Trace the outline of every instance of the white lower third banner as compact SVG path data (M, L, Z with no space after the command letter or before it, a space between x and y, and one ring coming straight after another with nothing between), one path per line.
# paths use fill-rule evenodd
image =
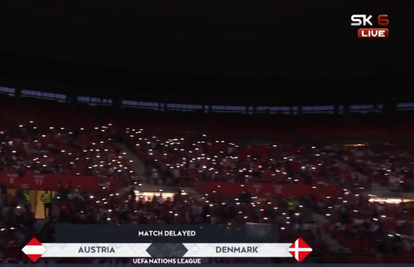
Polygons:
M236 243L194 243L172 244L148 243L46 243L42 244L38 241L34 239L27 244L22 250L32 261L36 261L40 258L211 258L245 257L254 258L294 257L299 261L305 258L312 250L301 238L293 243L248 243L244 244Z

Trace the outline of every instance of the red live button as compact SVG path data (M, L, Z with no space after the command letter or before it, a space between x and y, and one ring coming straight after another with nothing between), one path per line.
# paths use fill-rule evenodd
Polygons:
M358 38L363 39L388 39L389 35L389 30L386 28L360 28L358 31Z

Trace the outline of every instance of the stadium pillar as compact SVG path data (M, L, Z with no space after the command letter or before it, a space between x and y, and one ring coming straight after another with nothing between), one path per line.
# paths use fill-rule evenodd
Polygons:
M21 104L21 89L19 88L15 88L15 92L16 102L17 106L20 106Z
M344 114L349 114L349 105L344 105Z
M339 113L339 105L335 104L337 105L334 105L334 115L338 115Z
M169 116L168 107L167 103L162 103L162 111L164 111L165 116L168 117Z
M392 114L397 112L398 108L397 109L397 104L395 103L387 103L389 104L385 104L383 110L384 113L388 113Z
M113 98L113 106L114 110L118 113L121 113L122 111L122 97L118 96L117 96Z
M67 103L71 109L74 109L76 107L77 101L77 95L72 93L71 93L67 95Z

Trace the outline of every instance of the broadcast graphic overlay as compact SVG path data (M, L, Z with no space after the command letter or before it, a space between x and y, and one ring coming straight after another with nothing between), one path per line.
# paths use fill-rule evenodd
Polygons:
M366 14L353 14L351 17L351 26L355 26L359 27L357 34L358 38L363 39L389 39L389 29L386 27L389 26L390 22L388 14L380 14L377 16Z
M137 259L142 263L158 263L159 259L167 260L171 263L186 264L201 264L203 258L294 258L301 263L313 250L300 238L293 243L287 243L269 242L273 239L266 236L259 237L265 242L257 241L258 234L247 233L252 230L245 227L234 229L217 226L209 226L203 229L198 226L198 230L166 230L138 230L134 231L136 242L109 242L111 238L106 242L97 241L93 242L72 242L42 243L34 238L21 250L35 263L42 258L123 258ZM197 238L198 235L203 236L221 230L221 235L224 231L235 232L227 234L226 241L221 238L214 240L214 236L209 240L202 242ZM113 229L121 229L124 227L108 226ZM79 232L74 235L80 237ZM238 233L238 237L234 234Z

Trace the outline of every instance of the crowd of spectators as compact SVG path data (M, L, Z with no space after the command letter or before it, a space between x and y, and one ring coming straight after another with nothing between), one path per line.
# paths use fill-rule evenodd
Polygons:
M346 156L346 163L353 168L356 172L370 180L374 181L394 191L399 191L412 192L414 188L414 155L409 149L394 145L388 144L385 144L373 147L369 146L359 146L351 149Z
M137 154L146 165L146 174L148 181L152 178L166 182L169 178L176 181L189 177L205 181L249 183L250 182L325 184L340 184L349 189L356 186L369 188L373 182L377 183L395 191L402 191L411 192L414 187L414 155L407 149L389 144L378 144L374 146L367 144L313 145L297 145L263 142L231 142L223 140L215 140L201 134L187 134L180 137L166 138L155 136L147 133L142 129L128 129L125 133L128 144Z
M330 197L320 198L313 209L317 213L323 215L327 218L323 225L324 230L332 236L332 238L349 248L355 253L384 253L409 254L413 252L414 240L413 235L414 223L414 203L412 200L405 202L396 199L392 200L377 199L367 196L364 192L352 193L348 191L342 197L336 198Z
M171 200L156 195L151 201L145 201L132 191L125 193L116 192L109 188L100 188L95 191L80 190L67 185L60 185L54 201L55 213L40 230L32 213L26 210L23 198L8 195L6 185L1 186L0 245L3 253L8 257L21 258L20 247L34 236L42 242L53 241L55 223L94 224L199 223L242 224L248 222L277 224L280 230L281 242L292 242L301 236L314 249L314 254L327 255L333 252L323 236L323 231L354 253L363 253L375 255L375 261L390 261L379 255L393 254L402 259L413 252L413 231L414 207L413 202L374 201L367 193L375 182L394 191L413 192L413 155L408 148L389 144L333 144L295 145L291 142L238 141L234 139L213 139L197 132L190 132L172 137L157 136L146 130L129 128L124 131L110 124L104 126L85 128L46 127L30 123L4 128L0 133L0 171L20 173L63 174L129 179L134 173L116 144L121 141L139 156L145 166L146 183L185 185L187 181L212 181L234 183L299 184L338 184L343 188L341 196L310 195L306 198L280 199L269 196L261 199L249 192L239 196L222 195L218 192L202 196L185 195L178 192ZM325 218L322 227L315 230L312 225L316 224L312 214L319 214ZM288 209L288 201L294 201L294 211Z
M127 177L133 174L133 171L129 168L128 163L122 156L120 149L115 145L116 141L110 125L90 128L69 128L49 126L43 127L31 121L23 125L9 125L0 131L0 171L13 172L23 174L27 172L31 172L37 174L61 174L116 178L121 177Z
M368 197L368 193L374 182L392 191L412 192L413 184L413 165L412 154L409 149L386 143L372 145L367 143L359 144L301 145L275 144L252 142L230 142L222 140L211 140L206 135L188 134L182 137L166 138L146 134L144 130L127 129L128 142L147 166L147 177L149 181L157 171L156 179L182 181L188 176L200 181L231 182L241 183L338 184L344 188L344 194L338 198L323 196L316 200L311 210L326 217L323 227L332 237L345 247L356 253L409 253L413 251L414 238L413 233L414 203L411 198L405 202L400 200L388 201L375 200L374 196Z
M322 236L322 231L330 233L335 240L352 249L352 253L364 253L374 255L376 261L380 253L398 255L399 260L409 258L413 251L413 244L410 238L412 231L412 220L414 213L412 203L395 205L390 203L369 202L367 198L354 192L345 191L344 196L336 199L317 195L312 195L306 198L284 199L270 197L266 198L259 198L246 191L238 196L223 195L219 192L199 196L178 192L171 198L162 197L162 193L154 193L153 199L146 199L136 194L133 187L130 192L118 193L102 188L93 193L86 191L78 192L69 185L61 186L54 200L55 210L49 220L40 229L36 229L36 222L32 213L25 210L24 199L9 196L8 205L2 205L1 221L0 221L2 240L1 246L5 257L24 261L24 256L20 251L21 247L35 236L42 242L54 242L54 224L59 223L84 224L148 224L153 223L178 224L222 224L269 223L277 225L281 242L292 242L301 236L314 250L314 255L319 255L318 260L324 262L323 257L340 251L333 251ZM322 214L328 218L322 229L315 228L314 213ZM289 208L288 202L294 202L294 210ZM316 260L311 256L310 261ZM396 257L390 259L395 261Z
M60 188L54 199L54 205L56 209L49 220L40 231L36 231L35 220L32 213L25 209L24 198L10 197L7 206L2 206L3 210L0 223L1 227L2 241L1 247L6 258L25 259L24 255L20 252L21 247L35 236L41 242L54 242L54 224L59 223L84 224L156 224L160 223L171 224L242 224L247 222L260 223L270 223L278 225L281 230L280 235L281 241L293 242L299 237L306 238L308 243L313 246L316 252L328 249L323 246L322 239L307 226L312 222L308 211L310 204L310 199L295 199L295 211L289 210L285 199L259 199L246 192L238 196L226 196L219 193L205 195L201 196L188 194L183 192L176 192L172 198L163 197L161 193L155 192L151 200L135 194L135 189L140 189L137 185L128 192L120 193L113 192L108 188L91 193L84 191L77 195L69 184Z

